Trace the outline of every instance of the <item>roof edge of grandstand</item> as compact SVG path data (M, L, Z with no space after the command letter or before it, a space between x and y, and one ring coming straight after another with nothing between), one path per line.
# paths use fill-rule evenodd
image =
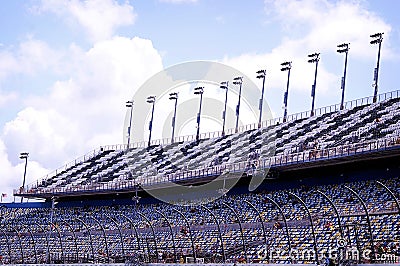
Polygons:
M81 162L89 159L96 155L98 152L106 150L121 150L131 148L143 148L147 146L147 141L131 142L129 146L127 144L103 145L98 148L93 149L92 151L56 169L37 180L41 180L45 179ZM300 119L310 117L311 111L304 111L294 114L288 115L286 121L284 122L282 117L275 118L263 121L261 124L261 129L279 123L286 123ZM344 110L350 109L356 107L373 103L373 96L370 96L344 102ZM389 99L400 98L400 89L388 92L378 94L376 103L378 103ZM322 115L331 112L340 111L340 104L335 104L333 105L327 106L315 109L314 114L316 116ZM222 131L216 131L200 134L200 139L213 138L222 136ZM164 139L156 139L151 141L151 145L164 145L172 143L170 138L166 138ZM241 132L258 128L258 123L250 124L239 127L239 132ZM176 137L176 142L195 140L197 136L193 135L188 135L186 136ZM235 133L235 129L226 129L226 136Z

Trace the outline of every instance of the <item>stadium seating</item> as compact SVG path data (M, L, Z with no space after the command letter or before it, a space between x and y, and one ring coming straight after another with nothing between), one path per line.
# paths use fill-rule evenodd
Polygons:
M149 204L133 201L128 203L78 207L72 205L34 208L0 207L0 263L92 263L124 262L136 258L143 261L158 262L191 261L196 257L208 262L222 262L225 256L227 262L311 263L316 262L312 252L317 251L318 260L322 261L325 253L341 247L361 251L373 248L376 253L388 255L383 262L395 262L400 255L400 212L392 195L375 181L380 176L371 176L347 183L308 186L302 185L291 188L269 190L257 193L233 194L203 205L176 206L164 203ZM79 193L92 193L98 190L116 190L126 188L132 191L137 185L148 186L161 182L198 178L204 175L217 175L229 168L234 170L238 168L246 173L266 167L343 156L356 152L362 153L378 150L382 147L399 144L400 122L400 99L396 97L388 97L377 103L362 103L344 110L328 111L311 117L291 119L283 123L264 123L262 127L223 136L140 147L129 147L124 146L104 148L38 181L22 193L29 195L59 195ZM379 179L398 199L400 195L399 177ZM370 262L369 256L358 256L350 258L357 262ZM357 192L362 202L351 190ZM334 211L336 206L340 217Z
M217 172L236 163L244 163L254 160L260 163L277 164L295 162L302 160L346 153L351 150L360 152L374 148L379 148L377 143L371 141L382 140L396 143L400 130L400 98L390 98L380 102L364 105L360 105L353 108L326 113L318 116L309 117L220 137L174 143L170 144L126 149L123 145L119 149L101 150L89 159L81 161L70 167L51 176L45 178L29 187L26 193L39 194L49 192L66 192L83 190L112 189L126 186L130 188L135 183L146 185L178 179L184 179L187 172L205 169ZM195 176L200 172L194 172Z
M175 252L184 257L193 257L192 247L190 237L193 237L196 255L209 261L221 262L221 245L215 219L203 209L195 206L179 207L163 203L156 204L138 204L95 207L77 207L16 209L2 208L2 218L1 225L8 237L0 236L0 254L5 262L20 262L24 259L25 263L46 262L49 256L51 261L82 262L87 261L108 262L107 253L113 262L123 261L127 256L138 253L145 259L155 262L156 260L172 262L174 258L173 239L175 246ZM271 191L259 194L245 194L226 196L214 202L204 205L214 213L220 226L225 254L229 261L239 261L247 258L247 262L268 261L281 264L290 260L287 256L289 249L284 223L280 214L267 197L273 199L281 207L287 221L292 250L298 251L313 250L314 246L309 218L303 206L288 193L292 192L302 198L311 212L315 229L319 259L322 260L323 250L333 250L341 238L337 219L330 204L315 191L319 190L332 199L339 210L344 236L348 246L355 247L368 247L370 240L364 211L359 201L341 184ZM390 194L376 184L375 180L353 182L346 185L357 191L367 206L371 219L373 237L377 246L381 245L385 247L386 253L394 254L400 252L400 216L393 199ZM400 184L397 178L380 180L396 194L400 196ZM296 262L313 262L313 257L295 256ZM266 236L267 246L264 239L261 221L256 210L261 214ZM273 251L285 251L286 256L274 256ZM179 209L185 216L189 223L189 227L179 213L174 209ZM244 204L244 199L254 205L255 209L251 208L249 204ZM267 249L272 256L267 258L264 253ZM231 209L224 207L223 202L232 207L236 214ZM243 237L239 225L239 220L243 231ZM165 214L165 220L158 212ZM243 248L244 237L246 253ZM10 244L11 254L7 251Z

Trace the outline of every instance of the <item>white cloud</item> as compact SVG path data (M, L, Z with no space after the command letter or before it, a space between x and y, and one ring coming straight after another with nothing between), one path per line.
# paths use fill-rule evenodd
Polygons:
M288 37L287 44L290 47L282 47L287 48L297 49L297 53L306 49L311 51L316 50L323 52L336 52L336 45L345 42L350 42L351 52L352 56L367 57L374 58L376 53L371 53L371 48L369 43L370 39L369 35L378 32L384 32L384 54L391 55L389 38L391 30L391 26L374 13L368 10L363 6L361 1L341 1L333 2L325 0L300 0L295 1L287 0L275 1L267 0L265 3L265 9L269 14L273 13L275 18L279 21L287 35L296 37Z
M49 69L50 67L54 68L62 54L55 51L48 46L45 42L28 37L28 39L20 43L20 44L16 49L12 49L4 50L0 51L0 81L6 79L9 75L16 74L25 74L34 75L41 71Z
M25 162L18 159L19 154L14 155L15 158L10 158L7 152L5 144L1 139L0 141L0 169L2 169L1 173L0 184L0 193L8 195L4 199L3 197L3 202L9 202L13 200L13 189L19 188L22 185ZM30 159L27 166L26 184L30 184L36 181L38 176L43 176L44 174L49 172L49 170L42 167L37 161ZM14 159L18 160L16 164L12 164L10 161Z
M53 157L53 151L57 150L65 154L68 138L74 131L74 126L66 119L54 110L50 109L45 112L40 111L31 107L28 107L18 113L17 118L5 124L2 138L7 145L8 151L11 154L19 154L19 152L25 150L34 152L36 158L40 161L47 161L48 164L54 164L58 162L53 161L62 156L60 153ZM63 135L59 134L61 132L65 133Z
M31 73L29 74L35 73L40 70L44 70L56 65L61 55L62 54L57 52L51 48L44 42L40 40L37 40L30 38L28 40L21 43L19 49L17 57L18 59L18 63L25 73Z
M64 64L70 66L65 70L69 79L55 81L48 94L30 98L26 100L27 107L21 110L15 118L4 126L0 141L5 144L2 151L0 148L0 165L4 165L7 170L3 179L4 188L20 186L19 182L15 182L11 179L21 174L20 161L17 156L22 151L30 152L30 162L31 166L28 171L32 181L41 177L47 169L54 169L102 145L122 143L122 135L125 111L125 101L131 99L136 89L149 77L162 69L162 62L161 57L150 41L136 37L131 39L122 37L115 37L109 40L98 42L88 51L84 51L75 45L71 45L66 57L69 61Z
M287 74L280 71L280 64L288 60L293 62L290 84L291 93L304 96L308 103L314 76L315 65L307 63L307 57L308 53L321 52L321 58L318 69L317 92L317 101L324 102L324 105L332 104L331 97L338 97L338 90L342 73L338 71L334 73L327 65L331 65L331 57L338 57L338 60L343 61L336 51L338 43L350 42L350 55L352 59L356 57L361 60L367 60L371 61L376 60L376 47L372 47L369 43L370 39L369 35L378 32L385 32L383 46L383 59L389 55L395 54L390 48L390 37L391 26L375 14L369 11L358 1L337 1L333 2L325 0L302 0L298 1L286 0L266 0L265 9L268 19L279 23L283 30L280 44L269 52L254 54L245 54L233 57L224 57L223 62L238 68L259 84L261 82L255 80L255 72L260 69L267 69L268 74L267 81L267 99L275 99L270 104L273 111L281 115L283 92L286 84ZM304 110L304 103L300 101L292 101L288 100L302 109L296 108L296 112Z
M116 1L112 0L91 0L87 1L71 0L67 1L49 0L42 0L41 6L37 8L37 11L42 12L52 12L64 18L72 24L78 24L87 33L90 40L94 41L104 40L109 38L115 34L115 30L119 27L132 25L135 21L136 15L132 6L127 2L120 4Z
M111 40L100 42L87 52L77 52L75 47L71 48L73 57L71 57L72 63L75 67L71 68L70 79L57 81L50 90L50 95L26 100L31 107L23 109L14 120L6 124L3 134L3 138L14 154L23 149L36 152L39 159L52 166L70 158L75 153L81 154L102 144L121 143L122 127L125 108L124 102L131 98L136 88L140 86L149 76L162 69L161 58L150 41L138 38L131 39L116 37ZM102 137L98 137L101 131Z
M262 54L246 54L232 58L224 58L223 62L236 68L242 71L257 84L261 83L255 77L256 70L267 69L267 89L284 87L286 83L287 74L280 71L280 64L288 60L292 61L291 83L290 88L294 90L306 92L310 91L310 90L314 75L315 65L307 63L307 54L301 53L297 54L289 50L278 47L270 53ZM336 76L333 74L327 71L322 60L319 62L318 75L318 88L326 93L336 82ZM288 53L283 52L283 50L287 51Z

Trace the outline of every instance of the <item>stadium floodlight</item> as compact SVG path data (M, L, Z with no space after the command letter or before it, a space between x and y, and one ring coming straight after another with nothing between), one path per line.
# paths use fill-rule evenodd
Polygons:
M222 136L225 136L225 130L226 114L227 105L228 89L229 81L225 81L220 83L220 88L225 90L226 91L225 96L224 110L222 114L223 121Z
M241 96L243 77L235 77L233 80L233 84L235 85L239 85L239 93L238 102L236 108L236 118L235 133L239 132L238 131L239 115L240 108Z
M310 63L315 63L315 70L314 83L312 86L311 96L312 98L312 104L310 116L314 116L314 112L315 96L316 84L318 67L318 63L320 59L320 53L312 53L314 54L309 54L308 57L311 58L307 61Z
M129 108L130 108L130 116L128 130L128 135L127 148L129 148L130 144L131 134L132 118L133 105L133 101L127 101L126 103L126 107Z
M20 193L21 192L22 194L25 190L26 177L27 167L27 160L29 156L29 153L27 152L21 152L19 158L23 160L25 160L25 165L24 170L23 181L21 189ZM23 201L23 197L21 197L21 204Z
M261 97L259 101L259 119L258 128L262 127L261 126L262 114L263 101L264 93L265 84L266 70L260 70L255 73L257 74L256 78L261 79L263 79L263 83L262 88Z
M369 36L373 39L370 42L370 44L374 45L375 44L379 44L378 48L378 52L377 63L376 67L374 70L374 77L373 81L374 93L373 100L374 104L377 100L378 90L378 81L379 69L380 61L381 47L383 39L383 34L385 33L376 33Z
M382 35L385 33L377 33L370 35L370 37L375 39L378 38L382 38Z
M151 142L152 128L154 115L154 111L156 96L150 96L148 97L147 98L147 103L148 103L152 104L151 121L150 119L149 128L149 133L148 146L152 145L151 144Z
M200 99L199 110L197 116L197 127L196 140L199 141L200 133L200 122L201 112L203 96L204 91L204 87L196 87L194 90L194 94L196 95L200 95Z
M341 80L341 87L342 93L341 97L340 110L343 110L344 108L344 102L345 84L346 80L347 64L348 57L349 45L351 43L343 43L336 46L340 49L337 50L338 53L345 53L345 61L344 70L344 74Z
M172 130L171 143L174 143L174 137L175 127L176 117L177 107L178 93L174 92L169 94L169 100L173 100L175 101L174 108L174 114L172 120Z
M287 118L287 112L288 98L289 84L290 78L290 74L292 66L292 62L291 61L287 61L283 63L281 63L282 69L281 67L281 71L288 71L287 83L286 90L284 94L284 111L283 122L286 122Z

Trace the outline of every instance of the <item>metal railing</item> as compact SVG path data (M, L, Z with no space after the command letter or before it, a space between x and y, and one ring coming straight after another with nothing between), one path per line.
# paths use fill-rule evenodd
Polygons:
M129 191L134 189L136 184L140 183L143 188L148 188L165 185L171 182L187 181L216 176L225 173L236 173L241 172L251 175L261 171L275 167L283 166L327 160L333 158L337 158L357 155L396 148L400 148L400 136L392 137L356 143L347 144L334 147L318 149L310 149L302 152L278 155L263 159L254 160L250 160L211 167L207 167L170 174L154 173L156 174L149 173L134 180L125 180L118 182L111 181L105 182L97 182L92 184L82 185L77 185L69 187L42 188L30 187L25 191L21 190L14 190L15 195L21 194L28 195L61 195L91 193L105 193L113 191ZM254 169L252 165L256 165Z

